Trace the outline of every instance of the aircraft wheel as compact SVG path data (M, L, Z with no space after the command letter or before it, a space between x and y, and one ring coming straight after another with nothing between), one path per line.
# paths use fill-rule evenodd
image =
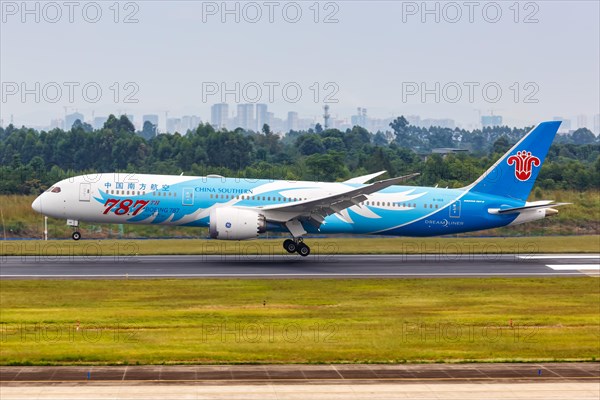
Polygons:
M301 256L305 257L309 255L310 253L310 247L303 243L299 243L297 251Z
M296 243L292 240L291 239L287 239L283 242L283 246L285 250L289 253L293 253L296 252L297 248L297 247Z
M72 233L72 239L78 241L76 240L80 240L81 236L80 232L76 231Z

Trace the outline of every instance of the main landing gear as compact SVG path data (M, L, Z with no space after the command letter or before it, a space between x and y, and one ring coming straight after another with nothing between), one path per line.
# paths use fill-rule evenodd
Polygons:
M76 231L72 233L72 239L77 241L78 240L81 238L81 233L78 231Z
M310 247L303 242L302 238L298 238L293 240L291 239L286 239L283 243L283 247L288 253L292 253L296 252L304 257L308 256L310 253Z

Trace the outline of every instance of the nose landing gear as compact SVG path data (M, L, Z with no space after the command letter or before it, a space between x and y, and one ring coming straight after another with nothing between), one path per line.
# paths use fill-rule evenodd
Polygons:
M310 247L303 242L302 238L295 238L294 240L290 239L286 239L283 243L283 247L288 253L292 253L296 252L304 257L308 256L310 253Z
M79 225L78 220L67 220L67 225L72 227L74 231L71 236L73 240L77 241L81 239L81 234L78 229L79 227Z

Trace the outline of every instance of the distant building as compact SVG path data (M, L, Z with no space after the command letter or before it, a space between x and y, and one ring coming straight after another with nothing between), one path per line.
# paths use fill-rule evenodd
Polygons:
M587 116L585 115L578 115L577 118L577 128L587 128Z
M171 134L176 132L181 133L181 119L179 118L168 118L166 124L166 129L167 133L171 133Z
M95 117L92 122L92 127L96 130L102 129L104 125L105 122L107 121L108 117L101 116L99 117Z
M445 155L459 153L464 153L469 151L467 149L451 148L435 148L433 149L432 150L432 154L440 154Z
M600 114L597 114L594 116L593 129L594 134L599 135L600 135Z
M294 130L298 130L298 113L293 111L289 111L287 117L287 131Z
M433 154L438 154L442 156L442 158L446 158L449 154L454 154L467 153L468 151L467 149L449 148L433 148L430 154L424 153L419 154L424 161L427 161L430 155Z
M281 118L275 117L273 113L269 113L269 125L272 131L276 133L282 134L282 133L286 132L286 121L285 121Z
M64 127L64 121L61 119L52 119L50 123L50 129L54 129L56 128L63 129Z
M158 115L154 114L151 114L147 115L143 115L142 120L142 129L145 122L147 121L151 123L156 127L158 127L159 118Z
M457 123L452 119L447 118L445 119L437 119L427 118L423 119L417 115L409 115L405 117L410 125L423 128L428 128L434 126L438 127L451 129L455 129ZM396 118L389 118L387 119L381 120L380 127L377 129L384 130L390 130L389 124Z
M269 124L269 116L267 104L257 104L256 107L256 130L257 132L261 132L264 124Z
M452 119L422 119L420 122L420 126L423 127L428 128L434 126L444 128L453 129L457 126L456 125L455 121Z
M65 118L65 125L64 129L66 130L70 130L76 120L81 120L79 121L84 122L84 115L78 112L74 112L74 113L66 115Z
M569 119L564 118L560 116L556 116L552 118L555 121L562 121L562 122L558 130L558 133L563 134L569 133L571 130L571 120Z
M358 125L364 128L368 128L368 123L369 123L367 115L367 109L358 107L357 110L357 114L352 116L351 117L351 124L354 126Z
M503 121L502 116L495 115L491 115L487 116L483 115L481 117L481 122L482 128L490 128L494 127L501 126Z
M245 130L255 130L254 115L254 104L250 103L246 104L237 104L237 126Z
M191 130L195 130L201 123L202 122L200 118L200 117L193 115L186 115L181 117L180 126L180 130L179 132L183 134L186 133Z
M192 130L193 130L197 129L200 124L202 124L202 120L200 116L193 115L191 116L190 117L190 125L189 129Z
M214 128L218 130L222 129L227 128L228 117L229 111L229 107L227 103L220 103L212 105L211 110L211 124Z

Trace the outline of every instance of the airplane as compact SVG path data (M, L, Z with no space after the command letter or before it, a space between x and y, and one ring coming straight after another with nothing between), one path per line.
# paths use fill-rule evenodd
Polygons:
M287 252L308 256L311 248L302 240L306 234L345 234L411 236L430 236L454 234L520 224L541 219L559 213L554 207L567 205L549 200L531 202L527 200L561 121L539 123L472 184L461 188L443 188L404 186L399 184L419 174L414 174L366 183L387 171L382 171L340 182L322 182L227 178L217 175L200 177L115 173L76 176L56 183L34 200L32 208L43 215L64 219L74 229L72 239L80 240L79 222L134 224L151 224L208 227L211 238L222 240L253 240L266 231L289 233L291 237L282 243Z

